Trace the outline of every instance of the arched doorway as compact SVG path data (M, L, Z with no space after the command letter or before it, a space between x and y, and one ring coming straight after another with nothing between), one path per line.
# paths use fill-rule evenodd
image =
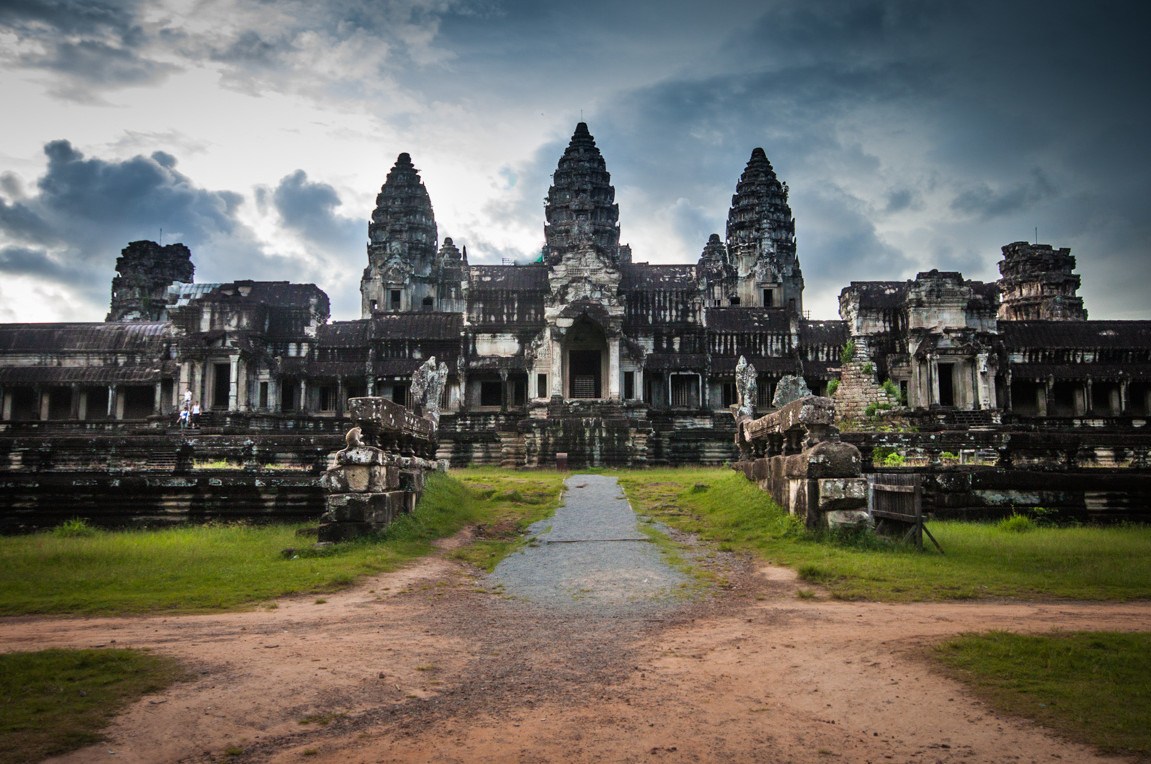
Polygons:
M604 330L585 316L577 320L570 329L565 347L566 382L565 398L592 399L604 397L605 383L604 371L607 365L607 343Z

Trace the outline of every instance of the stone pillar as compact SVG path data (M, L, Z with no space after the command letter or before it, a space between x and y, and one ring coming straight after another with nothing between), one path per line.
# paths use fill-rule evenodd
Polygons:
M929 355L927 361L927 368L928 396L927 407L940 401L940 394L938 386L939 371L938 370L938 359L933 355Z
M508 373L506 369L500 369L499 374L501 381L501 394L500 413L507 413L509 397L508 382Z
M550 352L551 364L550 385L551 397L564 397L564 385L562 371L562 356L563 352L560 339L553 331L549 330L550 334Z
M44 421L48 419L50 398L50 394L46 394L41 386L35 386L35 390L38 412L38 419Z
M9 396L7 396L5 388L0 384L0 419L5 420L9 420L11 417Z
M117 386L114 384L108 385L107 419L115 419L119 418L117 415Z
M239 360L238 356L234 355L229 358L229 378L228 411L234 411L238 410L239 399L238 390L238 382Z
M80 404L80 385L77 383L72 383L70 391L70 418L76 420L81 419ZM157 383L157 388L156 401L159 402L159 383Z
M614 401L619 401L621 397L620 390L620 338L617 336L613 336L608 339L608 376L607 397Z
M337 376L336 406L335 411L337 417L342 417L344 412L345 392L344 378L341 376Z
M153 415L161 415L165 412L163 411L162 388L162 382L159 381L155 383L154 390L154 400Z
M312 408L308 405L307 396L308 390L306 380L300 378L299 385L299 400L297 408L298 413L302 414L308 412Z
M1129 407L1129 392L1128 390L1129 380L1125 378L1120 380L1119 389L1119 413L1121 416L1126 415Z

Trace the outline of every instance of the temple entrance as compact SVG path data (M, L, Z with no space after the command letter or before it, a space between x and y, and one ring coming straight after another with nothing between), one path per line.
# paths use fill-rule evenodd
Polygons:
M586 318L582 318L571 327L566 353L567 383L566 397L576 399L595 399L604 397L604 369L607 351L606 337L602 329Z

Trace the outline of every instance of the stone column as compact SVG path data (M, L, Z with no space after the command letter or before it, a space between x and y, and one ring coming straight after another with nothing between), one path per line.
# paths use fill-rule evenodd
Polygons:
M155 382L154 391L154 400L153 415L163 415L162 382Z
M9 420L11 417L9 396L6 395L6 389L0 384L0 419L5 420Z
M608 338L608 353L609 357L608 370L608 398L614 401L619 401L621 397L620 390L620 338L616 336Z
M551 397L563 397L564 393L564 386L562 376L562 345L559 337L557 337L554 331L549 330L550 340L551 373L550 378Z
M1119 413L1121 416L1126 415L1129 407L1129 402L1128 398L1129 394L1128 388L1129 380L1125 378L1120 380L1119 387Z
M337 376L337 386L335 406L335 412L337 417L342 417L344 412L345 392L344 378L341 376Z
M500 413L507 413L509 400L508 379L508 373L506 369L500 369L499 374L501 381L501 394Z
M107 419L115 419L119 418L117 415L117 385L111 383L108 388Z
M239 360L238 356L234 355L229 358L229 378L228 411L234 411L238 410L239 399L238 390L238 382Z
M308 394L306 380L301 378L299 382L299 395L297 408L297 412L302 414L310 410L307 400L307 392Z
M80 385L77 383L72 383L70 391L70 418L76 420L81 419L80 408ZM156 401L159 402L159 383L157 383L157 388Z

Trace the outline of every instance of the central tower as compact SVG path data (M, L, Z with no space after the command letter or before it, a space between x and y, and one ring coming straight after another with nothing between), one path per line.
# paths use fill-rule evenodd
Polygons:
M580 122L559 162L546 200L544 261L547 267L549 292L544 305L545 328L538 344L545 349L536 356L536 373L547 375L550 397L620 400L620 351L625 307L620 292L621 266L630 262L630 248L619 245L619 212L605 162L585 123Z

